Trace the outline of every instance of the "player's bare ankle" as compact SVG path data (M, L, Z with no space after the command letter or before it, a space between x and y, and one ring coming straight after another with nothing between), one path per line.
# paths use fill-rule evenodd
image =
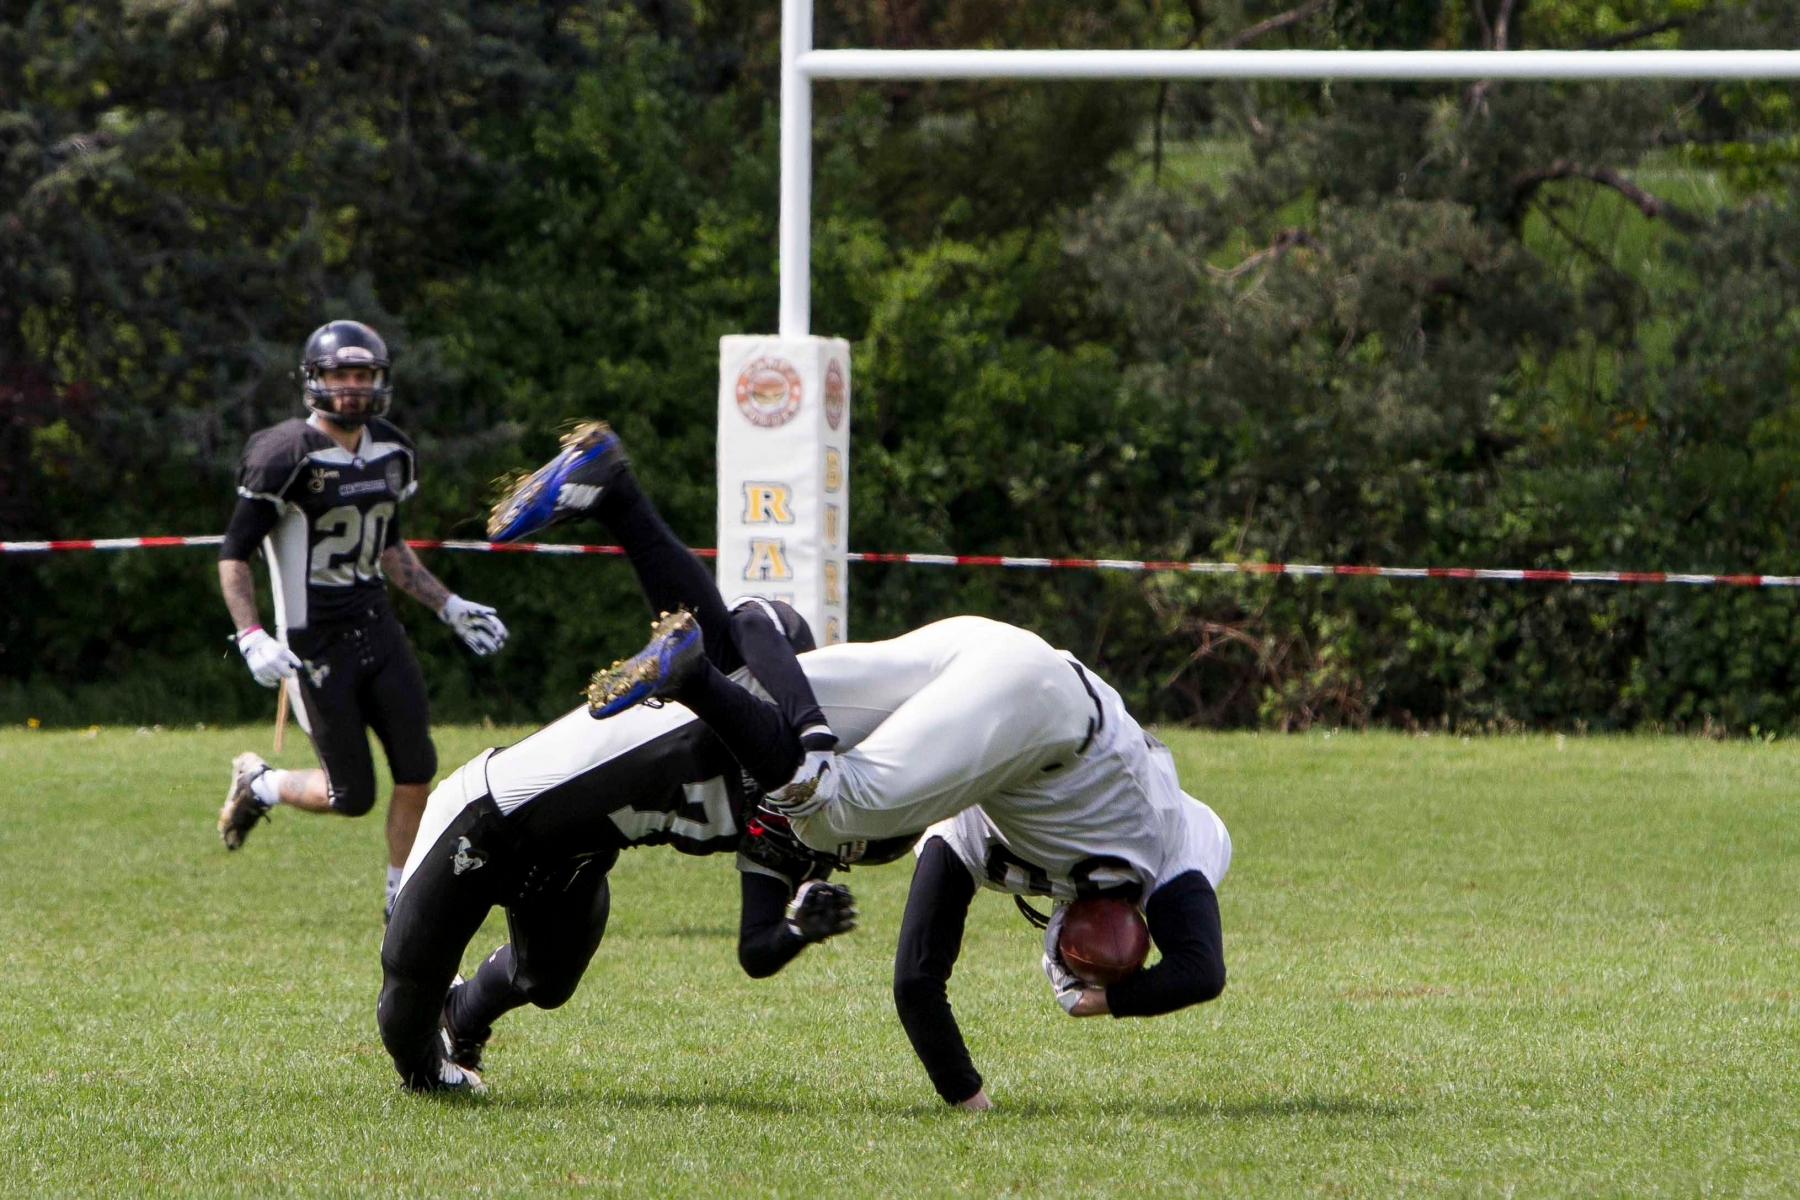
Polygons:
M977 1091L974 1095L958 1103L955 1107L961 1110L977 1112L988 1111L994 1106L986 1091L984 1086Z

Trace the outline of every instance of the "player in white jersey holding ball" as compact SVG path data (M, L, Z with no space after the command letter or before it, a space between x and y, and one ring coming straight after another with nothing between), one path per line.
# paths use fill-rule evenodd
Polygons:
M853 864L863 843L923 833L896 964L895 991L901 1018L940 1095L952 1105L983 1110L990 1103L949 1008L945 987L960 948L964 916L977 886L1065 901L1091 896L1118 896L1140 902L1162 959L1105 988L1085 987L1057 958L1052 934L1043 963L1062 1007L1072 1015L1154 1016L1215 998L1226 981L1216 888L1229 866L1232 843L1214 811L1182 791L1169 752L1131 718L1118 694L1070 656L1025 630L981 618L958 616L885 642L832 645L802 656L801 664L838 742L838 752L809 751L793 782L770 796L768 806L786 814L803 843ZM706 716L740 758L757 751L759 731Z

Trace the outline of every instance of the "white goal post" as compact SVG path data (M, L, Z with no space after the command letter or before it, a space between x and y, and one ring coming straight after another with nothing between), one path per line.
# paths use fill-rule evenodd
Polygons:
M949 79L1116 80L1652 80L1659 79L1800 80L1800 50L1631 51L883 50L814 50L812 0L783 0L782 14L778 334L772 337L724 339L721 345L719 471L719 584L726 597L775 593L791 600L812 625L822 644L846 638L850 366L847 342L810 336L812 83L816 80L945 80Z

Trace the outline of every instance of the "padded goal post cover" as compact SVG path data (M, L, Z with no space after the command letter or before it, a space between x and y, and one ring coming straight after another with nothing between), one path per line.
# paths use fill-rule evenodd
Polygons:
M851 388L849 344L842 339L734 335L720 339L717 583L726 601L753 594L788 601L809 623L819 646L847 639L850 396Z

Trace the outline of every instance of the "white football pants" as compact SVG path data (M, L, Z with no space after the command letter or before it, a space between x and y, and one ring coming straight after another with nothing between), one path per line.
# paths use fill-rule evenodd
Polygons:
M941 621L886 642L839 644L801 656L801 663L840 742L840 752L820 788L833 801L816 814L794 821L795 833L817 849L835 849L840 843L911 834L1001 792L1027 787L1070 765L1093 737L1100 720L1099 706L1076 664L1035 635L1016 627L974 616Z

